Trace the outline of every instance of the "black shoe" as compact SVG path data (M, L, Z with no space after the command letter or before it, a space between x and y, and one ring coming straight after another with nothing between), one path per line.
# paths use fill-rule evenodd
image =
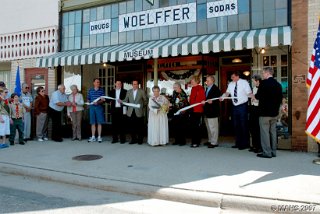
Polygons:
M271 156L267 156L261 153L257 154L257 157L264 158L273 158Z
M230 148L239 148L237 147L239 146L235 145Z
M272 157L276 157L276 155L274 154L272 154Z
M29 139L25 138L22 140L26 143L28 140Z
M191 144L190 148L191 147L192 148L196 148L200 146L197 144Z
M64 140L62 139L53 139L53 141L58 142L62 142Z
M138 142L139 145L143 144L143 142L139 141L141 142Z
M118 142L118 140L112 140L111 144L112 143L113 144Z
M219 146L218 145L214 145L210 144L206 147L210 148L214 148Z
M130 141L129 144L136 144L138 142L134 141Z
M72 142L73 141L77 140L77 138L72 138Z
M20 145L25 145L25 143L23 142L19 142Z
M120 144L125 144L127 142L125 141L120 141Z
M255 148L251 147L250 148L248 151L250 152L254 152L255 150Z
M187 144L185 143L179 143L179 146L185 146Z
M13 146L14 144L15 143L11 141L10 144L11 145Z
M257 153L261 153L262 151L262 149L254 149L254 151L252 152Z

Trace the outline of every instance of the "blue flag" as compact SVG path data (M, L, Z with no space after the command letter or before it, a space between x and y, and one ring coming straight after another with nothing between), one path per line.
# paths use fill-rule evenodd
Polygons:
M17 68L16 75L16 79L14 93L18 94L19 98L21 94L21 85L20 78L20 74L19 65Z

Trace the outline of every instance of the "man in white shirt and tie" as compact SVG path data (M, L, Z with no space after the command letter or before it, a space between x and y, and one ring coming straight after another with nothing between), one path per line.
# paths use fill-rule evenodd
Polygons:
M232 82L229 83L228 87L226 92L221 96L220 101L222 101L224 97L228 97L230 95L235 98L232 99L233 107L233 111L232 115L233 121L236 137L236 142L233 148L238 148L239 150L243 150L249 148L250 142L249 138L248 119L248 98L252 93L249 83L245 80L240 78L239 72L233 72L231 76Z

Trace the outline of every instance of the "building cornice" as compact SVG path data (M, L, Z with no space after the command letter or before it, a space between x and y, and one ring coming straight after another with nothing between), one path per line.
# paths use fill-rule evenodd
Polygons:
M80 9L87 8L104 5L122 1L124 0L62 0L61 3L61 10L62 12L76 10Z

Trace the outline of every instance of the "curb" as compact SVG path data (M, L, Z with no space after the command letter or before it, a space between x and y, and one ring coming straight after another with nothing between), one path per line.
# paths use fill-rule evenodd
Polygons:
M179 188L162 186L108 178L97 177L93 176L42 168L14 164L10 163L0 162L0 172L13 175L23 176L50 181L90 188L113 192L142 196L148 198L153 198L202 206L219 208L222 210L235 210L247 212L270 213L282 212L278 209L285 208L282 206L288 206L285 211L293 211L293 206L301 208L308 205L314 205L315 209L312 213L320 213L320 203L312 203L305 201L298 201L279 199L266 198L264 197L259 198L250 196L225 193L198 191Z

